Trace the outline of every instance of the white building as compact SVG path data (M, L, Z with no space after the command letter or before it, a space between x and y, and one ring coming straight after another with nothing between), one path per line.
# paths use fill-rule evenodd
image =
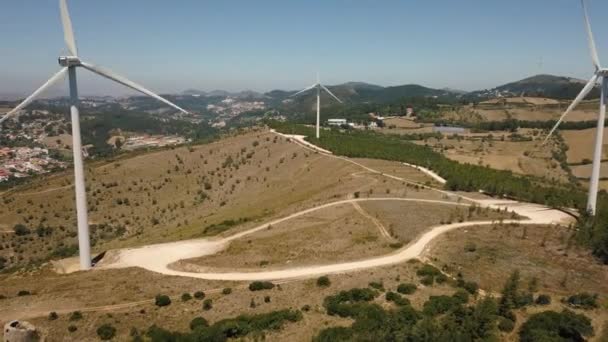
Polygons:
M328 125L333 126L339 126L347 124L347 120L345 119L328 119L327 122Z

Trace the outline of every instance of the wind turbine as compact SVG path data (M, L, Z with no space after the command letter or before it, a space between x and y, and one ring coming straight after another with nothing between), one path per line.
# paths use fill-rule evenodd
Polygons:
M596 85L598 81L601 81L601 87L600 108L595 136L595 142L593 158L592 171L588 196L587 211L592 215L596 215L596 207L600 173L602 149L603 137L606 109L606 96L608 96L608 69L601 67L589 19L585 0L581 0L582 7L592 62L595 68L594 74L575 99L563 114L544 140L543 145L548 140L564 119L593 89Z
M83 162L78 103L78 95L76 73L76 67L82 67L104 77L152 97L184 113L189 113L180 107L139 85L107 69L82 61L78 56L74 34L66 0L59 0L65 42L70 55L59 57L58 61L62 69L54 75L43 85L10 112L0 119L0 124L23 109L48 88L60 80L67 74L69 78L71 122L72 126L74 169L77 218L80 266L83 271L91 268L90 242Z
M331 91L321 84L319 78L319 74L317 74L317 82L311 86L304 89L290 96L294 97L313 89L316 89L317 101L317 105L316 128L316 138L318 139L320 136L320 98L321 90L325 91L334 98L340 103L344 103L340 99L335 96Z

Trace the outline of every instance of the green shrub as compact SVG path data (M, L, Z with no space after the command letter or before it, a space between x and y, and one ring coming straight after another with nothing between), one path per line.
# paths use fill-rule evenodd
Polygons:
M198 316L200 317L196 317L190 322L190 326L189 324L191 330L194 330L199 327L207 327L209 326L208 322L205 318Z
M102 324L96 331L101 340L110 340L115 336L116 332L116 328L109 324Z
M227 295L228 295L232 293L232 289L230 288L225 288L222 290L222 294Z
M425 276L421 278L421 283L426 286L432 286L434 283L434 277L432 276Z
M70 321L74 321L81 320L83 317L82 313L79 311L75 311L73 312L72 312L69 318Z
M31 295L30 291L26 290L20 290L17 294L17 296L27 296Z
M374 281L373 282L369 282L369 284L368 285L373 288L380 291L384 291L383 283L382 282L378 282Z
M155 305L162 307L167 306L171 304L171 300L169 296L165 295L158 294L155 298Z
M192 299L192 297L190 293L183 293L181 297L181 300L184 302L188 301Z
M438 274L440 275L435 276L435 282L439 283L437 284L442 284L446 282L448 280L447 276L443 274Z
M549 305L551 302L551 298L550 296L545 294L542 294L538 296L535 301L535 304L540 305Z
M473 295L475 295L477 294L479 289L479 285L475 282L471 281L467 282L465 282L462 287L469 293Z
M58 319L58 314L55 312L50 312L48 318L48 319L52 321L53 320L54 320Z
M406 306L411 304L409 300L409 299L403 297L397 293L390 291L386 293L385 298L387 301L392 302L399 306Z
M249 284L249 290L251 291L255 291L268 290L273 288L276 286L272 283L267 281L255 281Z
M317 286L322 287L327 287L331 285L331 282L328 276L322 276L318 278L316 282Z
M368 288L356 288L349 290L340 292L336 295L326 297L323 304L329 315L337 315L343 317L350 317L357 312L357 308L353 308L353 304L364 302L369 302L378 296L378 292Z
M353 341L353 336L354 332L351 328L341 327L332 327L323 330L314 338L313 342L324 342Z
M264 302L266 303L270 303L271 301L271 300L270 296L265 296L264 298Z
M203 291L196 291L194 294L194 298L199 299L197 300L201 300L204 299L206 295L205 294Z
M469 292L466 291L462 289L459 289L451 296L455 298L462 304L464 304L468 303L469 299Z
M69 325L68 328L67 328L70 333L72 333L76 331L77 331L78 328L74 325Z
M203 302L203 310L208 311L212 309L213 305L212 300L210 299L205 299Z
M573 295L567 298L566 301L569 305L577 308L588 309L593 309L598 307L597 303L598 295L596 294L591 294L584 292L577 294Z
M31 232L25 225L21 224L16 224L13 229L14 229L14 231L15 235L20 236L24 236L30 234Z
M500 317L499 319L498 326L499 330L503 332L512 332L515 326L515 322L512 320L504 317Z
M585 316L568 310L565 310L560 313L552 311L547 311L531 315L529 319L522 325L520 332L520 340L523 342L548 341L584 341L586 337L594 336L594 331L590 319Z
M412 294L417 290L417 286L415 284L411 283L401 283L403 284L399 284L396 291L402 294Z
M430 296L428 300L424 303L423 308L423 313L430 316L434 316L445 313L456 308L460 307L461 303L459 299L454 297L442 295L440 296Z
M439 275L442 274L440 270L433 266L428 264L424 264L421 268L416 271L417 275L421 277L430 276L434 277Z

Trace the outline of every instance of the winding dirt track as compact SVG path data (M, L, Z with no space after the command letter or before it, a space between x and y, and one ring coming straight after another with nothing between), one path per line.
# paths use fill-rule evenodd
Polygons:
M437 191L452 199L464 199L471 203L447 201L401 198L381 198L347 199L324 204L298 212L222 239L199 239L152 245L137 248L118 250L113 261L108 260L98 268L113 268L140 267L155 272L167 275L213 280L250 281L255 280L279 280L309 278L327 274L342 273L400 263L420 256L429 243L438 236L452 230L465 227L496 224L496 221L483 221L463 222L432 227L415 241L393 253L383 256L349 262L301 267L286 269L243 272L191 272L172 269L171 264L181 260L210 255L221 251L233 240L241 238L285 221L326 208L349 203L354 204L365 201L396 201L445 204L463 206L474 204L484 207L506 209L528 219L518 220L506 220L502 223L543 224L559 224L571 221L571 217L563 212L535 204L498 200L478 200L450 192L430 187L395 176L383 173L344 157L335 156L304 141L301 137L282 135L306 148L330 157L344 160L359 166L369 172Z

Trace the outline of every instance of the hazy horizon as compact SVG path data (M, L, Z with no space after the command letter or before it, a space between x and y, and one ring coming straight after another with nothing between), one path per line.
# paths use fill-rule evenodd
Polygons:
M531 3L521 0L504 3L492 3L470 0L456 4L445 0L435 0L416 4L390 0L379 6L373 3L351 3L343 0L328 2L318 0L304 4L267 1L261 4L242 1L204 3L192 0L183 1L177 6L160 1L129 1L108 0L104 2L69 2L81 59L105 66L160 93L180 93L187 89L266 92L274 89L295 90L313 84L318 70L324 83L329 85L355 81L387 86L407 84L418 84L433 88L450 88L468 91L490 88L537 74L549 74L587 79L592 71L579 1L567 0L541 0ZM0 64L0 93L19 97L31 93L58 69L56 58L65 52L57 1L26 0L4 4L0 13L0 38L4 43L0 50L5 63ZM83 70L79 75L81 95L133 95L130 90L100 79ZM602 59L608 27L597 14L608 9L608 3L589 1L591 21ZM47 98L67 93L65 83L46 93Z

